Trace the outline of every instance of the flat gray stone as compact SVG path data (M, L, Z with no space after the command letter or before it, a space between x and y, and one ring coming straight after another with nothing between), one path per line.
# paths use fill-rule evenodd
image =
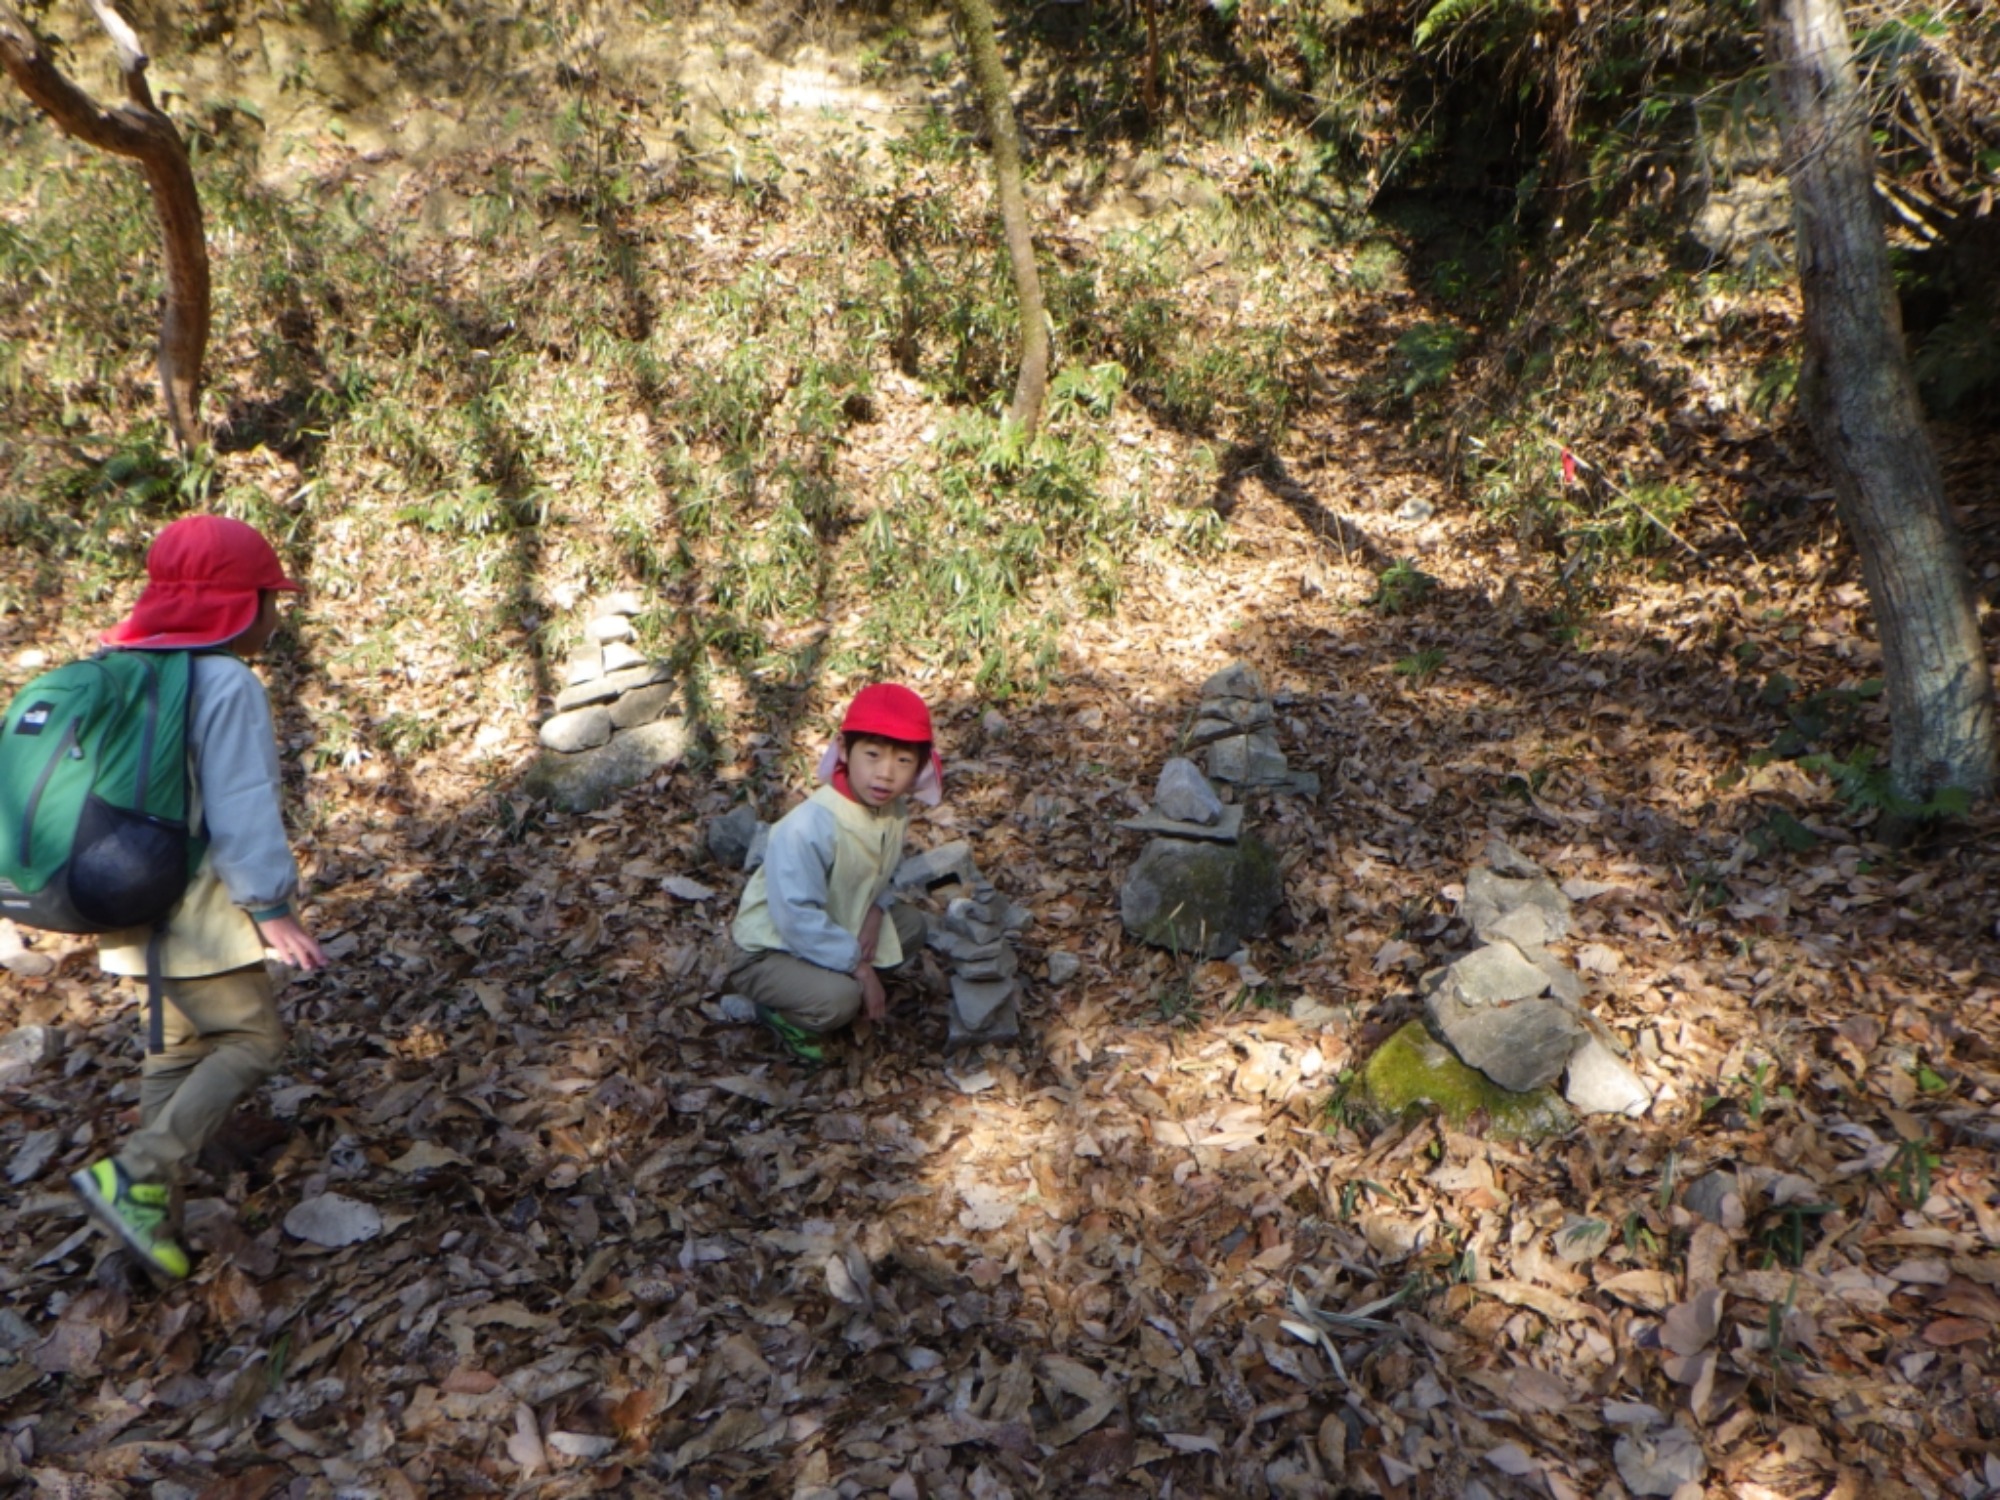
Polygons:
M1545 875L1543 868L1516 849L1499 835L1492 835L1484 849L1484 862L1496 873L1505 877L1521 879L1534 879Z
M623 790L682 760L691 740L684 720L670 719L617 733L607 744L575 754L546 753L539 757L526 776L525 787L529 794L547 798L556 808L573 813L597 811Z
M643 613L646 607L644 600L640 594L631 590L621 590L603 596L593 606L593 615L599 617L623 616L628 617Z
M1582 1114L1642 1115L1652 1102L1650 1092L1630 1067L1599 1041L1590 1037L1570 1056L1564 1094L1568 1102Z
M1549 941L1559 939L1565 934L1552 929L1548 913L1536 905L1523 905L1483 923L1475 928L1476 935L1487 941L1505 940L1524 950L1544 947Z
M1019 958L1012 946L1001 944L995 954L988 957L964 960L955 966L954 977L974 981L1010 979L1019 972Z
M1123 829L1168 837L1233 844L1239 840L1244 822L1244 809L1240 805L1226 804L1219 822L1209 825L1177 821L1164 816L1155 808L1133 818L1120 820L1116 826Z
M1248 735L1236 734L1229 737L1216 740L1207 747L1206 763L1208 774L1213 780L1234 785L1246 780L1248 772Z
M1201 720L1231 724L1241 733L1273 725L1275 718L1274 706L1267 700L1220 697L1203 699L1197 707L1197 716Z
M1242 785L1284 785L1290 780L1289 765L1270 730L1259 730L1252 733L1216 741L1208 750L1208 771L1213 780Z
M743 865L744 873L751 873L760 868L765 859L770 833L770 825L760 823L752 838Z
M1001 908L998 914L1003 930L1012 935L1017 935L1025 931L1033 924L1033 914L1029 909L1006 898L1002 898Z
M585 633L588 639L601 645L633 639L634 631L629 619L619 615L600 615L590 620L585 627Z
M979 980L955 976L952 981L951 1014L967 1031L978 1032L984 1028L988 1020L999 1007L1014 996L1018 987L1014 979Z
M747 997L736 993L726 993L719 997L718 1009L723 1019L738 1024L748 1024L757 1021L756 1003Z
M1471 1007L1503 1005L1543 995L1549 989L1549 976L1510 942L1490 943L1458 960L1447 970L1445 987L1455 989L1461 1002Z
M1468 873L1460 914L1483 941L1499 934L1492 930L1496 924L1529 907L1542 917L1544 935L1541 942L1562 940L1571 930L1571 901L1546 874L1523 877L1503 875L1485 866L1474 866Z
M964 917L956 917L947 912L937 924L941 930L950 933L967 944L977 947L987 947L1004 941L1007 935L1006 929L999 924L976 922Z
M711 857L726 868L742 869L758 831L765 826L752 807L745 803L710 821L704 832L704 842Z
M944 921L930 924L927 934L927 944L955 963L974 963L992 958L1007 947L1004 936L997 932L991 937L982 939L954 929Z
M1251 733L1246 739L1247 773L1243 779L1246 784L1260 784L1281 785L1289 782L1291 774L1287 759L1278 743L1274 732L1268 729L1261 729Z
M1242 727L1226 719L1204 716L1198 718L1186 737L1184 748L1191 750L1207 747L1218 740L1240 735L1245 732Z
M555 706L558 712L600 703L607 703L625 694L656 683L667 681L672 674L668 663L649 663L609 673L594 679L564 688L556 697Z
M1547 1086L1560 1076L1587 1034L1567 1007L1551 999L1524 999L1511 1004L1468 1006L1459 1000L1454 986L1446 984L1425 1000L1431 1021L1453 1051L1464 1062L1507 1090L1525 1093Z
M608 672L624 670L644 664L647 659L637 648L626 642L614 642L602 648L604 670Z
M1524 956L1540 970L1549 982L1549 993L1581 1012L1588 988L1581 976L1546 948L1523 948Z
M1203 699L1220 698L1248 699L1255 700L1267 697L1261 679L1257 673L1244 662L1234 662L1209 677L1203 684L1200 695Z
M969 885L977 878L968 841L956 840L906 858L898 868L892 880L894 888L931 887L952 879L962 879Z
M1060 986L1076 976L1081 967L1081 961L1075 954L1061 950L1049 952L1046 959L1046 971L1048 982L1053 986Z
M947 1048L988 1043L1002 1043L1018 1041L1020 1033L1020 1025L1017 996L1010 996L986 1015L982 1024L975 1028L964 1023L954 1007L947 1007L948 1024Z
M678 698L678 689L673 683L656 683L626 692L610 705L610 718L615 729L627 729L668 717L674 711Z
M1285 786L1280 789L1289 794L1311 798L1317 797L1321 790L1321 779L1316 772L1295 770L1290 773Z
M1237 844L1225 845L1155 837L1145 847L1120 890L1121 918L1127 931L1144 942L1182 952L1201 952L1213 957L1227 956L1263 930L1282 898L1282 882L1275 853L1255 835L1246 835Z
M605 669L602 650L594 645L573 650L568 656L565 667L565 686L572 686L593 681L603 675Z
M612 725L609 711L601 706L591 706L557 713L543 724L539 731L539 741L546 749L562 753L574 753L604 745L612 737Z
M1169 821L1207 826L1217 824L1225 814L1223 804L1197 766L1185 757L1173 757L1166 762L1159 776L1154 797L1154 809Z

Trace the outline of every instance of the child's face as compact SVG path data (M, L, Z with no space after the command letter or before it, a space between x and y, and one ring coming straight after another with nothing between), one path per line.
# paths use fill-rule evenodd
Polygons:
M226 649L246 660L256 657L269 644L280 622L278 592L274 590L261 590L258 614L247 629L227 644Z
M914 748L872 739L857 739L847 752L848 783L856 796L871 808L881 808L909 792L915 784L921 769L920 757Z

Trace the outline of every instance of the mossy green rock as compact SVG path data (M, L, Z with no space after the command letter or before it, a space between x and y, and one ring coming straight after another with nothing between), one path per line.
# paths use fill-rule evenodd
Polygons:
M1155 837L1148 843L1121 890L1121 916L1127 930L1142 941L1179 952L1225 957L1237 950L1249 938L1261 932L1282 899L1282 880L1274 850L1252 834L1231 845Z
M1574 1115L1551 1088L1524 1093L1510 1092L1465 1063L1432 1036L1422 1021L1413 1020L1381 1044L1362 1069L1358 1082L1358 1101L1368 1113L1385 1122L1399 1117L1413 1106L1432 1106L1455 1128L1463 1128L1476 1113L1484 1113L1490 1135L1510 1139L1535 1139L1567 1132L1574 1123Z

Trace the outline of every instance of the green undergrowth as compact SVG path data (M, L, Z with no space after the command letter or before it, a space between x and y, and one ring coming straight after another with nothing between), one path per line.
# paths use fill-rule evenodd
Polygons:
M576 641L577 602L602 589L640 583L668 604L641 621L642 647L677 663L697 712L716 713L725 677L758 698L808 689L818 678L939 668L994 698L1039 688L1055 663L1064 622L1115 605L1126 565L1146 547L1208 553L1227 540L1211 505L1219 449L1281 435L1292 411L1282 315L1209 327L1174 313L1193 251L1170 239L1135 236L1092 260L1049 258L1050 303L1063 356L1032 442L998 416L1012 379L1015 308L976 153L936 118L889 150L887 170L777 195L770 176L636 169L637 146L617 118L573 108L552 123L541 149L455 170L456 219L440 227L341 179L281 191L256 177L228 131L194 132L216 287L206 406L215 442L188 461L168 451L151 364L160 286L155 225L136 176L123 163L57 145L35 121L0 122L22 147L0 169L0 287L0 538L18 559L2 583L20 609L92 609L138 574L147 536L174 513L218 507L270 530L308 570L315 593L302 624L331 670L353 681L400 668L417 634L474 674L525 652L551 665ZM1113 430L1134 420L1168 430L1167 443L1117 443Z

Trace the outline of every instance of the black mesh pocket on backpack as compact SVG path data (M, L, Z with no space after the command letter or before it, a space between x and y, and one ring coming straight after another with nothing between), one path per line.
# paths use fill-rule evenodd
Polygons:
M184 894L189 883L189 832L186 825L115 807L92 795L86 798L66 871L71 903L79 915L107 931L153 923L167 915Z

